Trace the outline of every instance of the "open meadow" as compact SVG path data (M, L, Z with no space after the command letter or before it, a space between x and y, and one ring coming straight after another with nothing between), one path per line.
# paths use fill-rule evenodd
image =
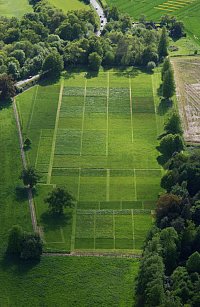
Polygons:
M138 20L141 15L145 15L148 20L159 21L160 17L164 15L169 15L176 16L179 20L184 22L187 31L190 36L199 44L200 38L200 27L199 23L200 9L200 0L175 0L171 1L165 0L156 0L152 1L146 0L141 1L139 0L106 0L109 6L117 6L119 10L132 16L137 20Z
M164 117L162 111L158 106L159 102L157 91L160 85L160 76L158 71L153 75L147 74L135 69L130 69L126 71L101 71L97 77L92 77L84 73L70 73L55 84L48 85L44 83L33 88L18 96L17 101L24 137L29 137L32 142L31 149L26 153L29 164L34 166L43 175L35 198L37 218L49 249L64 250L138 250L142 248L144 238L153 220L152 211L155 207L155 203L160 190L160 179L162 175L162 170L156 159L158 153L155 148L157 144L157 136L162 132ZM54 186L65 186L76 199L75 210L69 209L63 219L56 220L49 215L44 199Z
M12 17L12 16L20 18L25 14L32 11L32 6L30 5L28 0L1 0L0 3L0 14L1 16Z
M61 9L65 12L72 10L86 9L90 9L90 6L85 4L84 1L76 0L49 0L49 4L50 3L56 7Z
M15 261L5 257L5 252L7 244L8 232L11 227L16 224L20 225L27 231L32 231L31 218L26 193L24 193L23 187L19 176L22 169L17 130L13 112L12 105L6 104L0 111L0 140L1 144L0 157L0 167L1 171L0 182L0 286L0 306L4 307L13 306L79 306L83 307L90 306L133 306L134 300L134 284L138 269L139 261L132 259L123 259L95 257L42 257L40 263Z

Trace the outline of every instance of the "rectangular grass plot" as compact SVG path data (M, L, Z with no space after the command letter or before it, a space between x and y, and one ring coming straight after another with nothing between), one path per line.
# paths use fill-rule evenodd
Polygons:
M107 95L107 88L105 87L89 87L88 85L86 92L86 97L106 97Z
M77 214L76 219L76 238L94 238L94 214Z
M134 175L133 171L128 171L118 170L117 172L113 171L110 172L109 189L109 199L112 200L120 200L125 201L134 200L136 196L135 194L135 190Z
M133 113L155 113L154 102L153 97L134 97L132 100L132 109Z
M69 87L65 86L63 92L63 96L84 96L84 87Z
M134 230L135 248L138 249L142 249L146 236L152 224L152 216L149 214L137 214L139 215L134 215Z
M75 238L75 249L84 249L82 250L87 249L94 249L94 239L92 238Z
M78 155L80 154L81 140L81 132L77 130L71 130L63 129L59 129L58 132L56 142L56 147L55 154L64 155Z
M113 228L113 215L107 215L101 214L103 215L96 215L95 218L95 238L112 238L114 237Z
M95 243L95 249L114 249L114 239L112 238L96 238Z
M161 170L136 170L136 179L137 199L140 200L156 200L158 197L159 192L161 191L160 185L161 175Z
M124 238L133 240L133 224L132 217L131 213L128 215L116 215L114 216L115 222L115 237L119 239L123 239Z
M97 131L99 130L93 131L87 130L83 132L82 150L82 154L84 155L105 156L106 152L106 132L104 131Z
M106 109L107 103L106 97L88 97L86 98L85 107L85 112L87 116L87 113L106 113Z

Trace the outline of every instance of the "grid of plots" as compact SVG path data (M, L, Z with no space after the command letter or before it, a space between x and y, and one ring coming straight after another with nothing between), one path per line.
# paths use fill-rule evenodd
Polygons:
M151 76L135 70L132 75L121 71L100 72L98 77L88 78L83 73L75 74L57 84L36 86L17 98L17 104L20 116L24 137L29 136L32 142L30 150L26 152L29 163L34 166L43 175L35 199L38 222L41 228L46 246L52 250L88 249L99 250L140 249L147 232L152 222L151 210L155 208L155 201L160 191L160 180L162 172L156 160L157 154L156 148L158 135L162 133L155 110ZM62 221L53 219L48 215L47 204L43 201L52 188L59 185L64 186L71 192L77 201L75 210L67 213Z
M165 2L161 4L160 4L154 8L156 9L168 12L170 13L181 9L196 1L197 0L170 0Z
M55 146L55 152L52 171L51 184L66 185L78 201L119 201L155 200L158 194L161 170L156 160L156 140L158 133L156 125L156 118L152 88L152 77L141 73L133 77L128 75L111 72L109 73L99 73L98 77L89 79L80 74L74 75L72 79L65 80L62 96L62 102L59 115L59 120Z
M87 212L81 211L77 213L76 222L75 245L75 249L96 249L94 250L103 249L112 249L116 250L121 249L132 249L136 250L141 249L143 244L144 238L152 223L152 219L149 214L135 215L132 210L126 210L123 215L123 211L110 210L110 212L106 212L106 214L101 210L99 211Z

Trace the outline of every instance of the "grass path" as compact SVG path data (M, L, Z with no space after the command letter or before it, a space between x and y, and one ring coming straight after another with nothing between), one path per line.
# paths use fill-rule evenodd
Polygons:
M53 166L53 162L55 150L56 140L57 133L59 121L60 109L61 109L62 99L64 85L64 81L62 79L61 82L59 98L57 111L55 125L53 137L52 144L51 154L50 159L49 168L47 178L47 184L50 184L52 171Z

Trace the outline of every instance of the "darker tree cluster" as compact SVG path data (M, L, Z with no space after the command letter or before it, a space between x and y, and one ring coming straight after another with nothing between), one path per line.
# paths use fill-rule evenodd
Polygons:
M12 227L9 233L7 252L9 255L17 257L23 260L39 260L42 253L43 244L38 233L30 233L23 231L23 229L19 226L17 225Z
M171 158L165 166L168 172L162 177L161 186L167 191L158 200L155 215L156 222L147 236L144 249L143 256L140 267L136 290L138 306L182 306L186 305L196 307L200 305L200 226L200 152L194 149L191 153L178 153Z

